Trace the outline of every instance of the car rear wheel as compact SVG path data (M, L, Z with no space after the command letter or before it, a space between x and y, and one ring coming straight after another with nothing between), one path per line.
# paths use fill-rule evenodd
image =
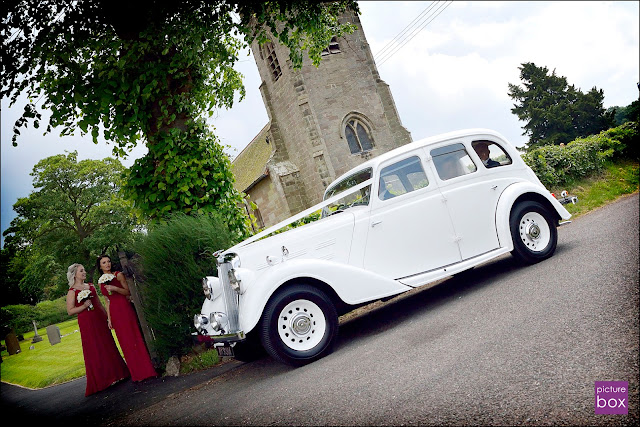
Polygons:
M301 284L283 288L276 292L270 300L264 310L261 323L262 327L261 339L265 350L275 359L294 366L300 366L314 361L330 353L337 337L338 323L338 318L336 310L330 298L322 291L310 285Z
M557 231L555 222L552 216L546 208L538 202L531 201L528 201L517 204L511 212L510 223L511 233L514 246L512 253L518 260L526 264L532 264L543 260L552 256L556 248L557 242Z

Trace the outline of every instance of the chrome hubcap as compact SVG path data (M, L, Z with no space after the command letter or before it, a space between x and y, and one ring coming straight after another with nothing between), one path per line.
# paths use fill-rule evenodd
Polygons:
M545 250L551 239L551 233L550 228L544 217L540 214L536 212L527 212L520 221L519 226L519 232L520 238L524 245L532 252L539 252Z
M324 314L318 305L309 300L299 299L288 304L282 309L278 318L278 333L283 343L288 347L294 350L301 351L309 350L316 346L322 339L325 333L327 326Z
M527 236L531 239L538 239L540 236L540 229L538 225L536 223L532 222L532 223L528 224L526 228L526 232Z
M301 336L307 334L311 329L312 322L310 318L305 315L299 314L291 321L292 327L291 329L294 334Z

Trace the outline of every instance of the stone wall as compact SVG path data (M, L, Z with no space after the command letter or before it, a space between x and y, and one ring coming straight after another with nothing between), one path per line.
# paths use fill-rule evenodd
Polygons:
M325 189L336 178L365 160L411 142L411 134L402 126L389 86L381 80L357 15L349 13L342 17L359 27L353 34L335 40L330 53L324 56L318 69L305 57L301 70L292 69L287 48L277 43L260 46L254 42L252 48L262 81L260 88L269 118L269 140L273 145L273 154L267 164L269 183L256 185L248 191L253 202L257 204L266 225L272 225L321 201ZM352 154L344 134L345 123L353 116L367 125L374 145L373 149ZM286 199L276 202L277 195Z

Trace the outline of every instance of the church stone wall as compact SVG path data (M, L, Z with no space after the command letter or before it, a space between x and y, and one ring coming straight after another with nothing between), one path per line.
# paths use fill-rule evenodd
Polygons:
M412 141L411 134L402 126L389 88L379 75L357 15L348 12L342 19L354 23L358 28L354 33L337 39L339 52L324 56L318 69L306 57L300 70L293 69L286 48L275 42L267 48L254 42L252 48L262 81L260 88L270 121L269 136L275 150L267 166L270 172L268 179L272 194L281 194L285 199L278 205L273 197L266 197L268 191L255 186L249 194L261 211L266 225L274 225L267 217L281 220L321 201L325 188L337 177L366 160ZM372 150L352 154L344 134L345 120L352 115L367 123L374 145ZM273 73L274 51L281 74L276 79ZM262 192L259 200L253 193ZM267 210L274 215L263 215Z

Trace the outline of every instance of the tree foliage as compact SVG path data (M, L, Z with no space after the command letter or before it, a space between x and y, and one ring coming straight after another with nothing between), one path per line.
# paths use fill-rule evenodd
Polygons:
M522 121L526 122L523 135L529 136L528 149L546 145L556 145L569 142L578 137L595 134L610 127L613 123L613 115L607 113L603 106L604 92L594 87L585 94L581 90L569 85L565 77L556 75L555 70L550 73L547 67L539 67L532 63L523 63L519 69L523 87L509 83L509 96L516 102L511 110Z
M640 100L636 100L631 103L625 107L615 106L617 107L611 107L607 109L607 113L615 115L614 116L615 125L618 126L629 121L640 122Z
M235 191L229 162L204 119L216 109L231 107L236 96L244 97L241 75L233 68L241 48L255 40L277 39L289 48L292 66L300 67L305 50L316 65L320 62L321 50L328 45L332 36L339 36L353 28L350 24L338 22L338 15L348 6L357 12L357 3L348 0L326 3L306 1L229 2L225 0L177 0L173 2L106 0L22 0L10 6L0 28L2 38L1 95L15 101L21 93L33 100L42 99L41 107L52 111L45 132L59 126L63 135L70 134L77 128L97 142L100 135L114 143L114 154L123 155L142 140L150 150L131 169L126 192L144 213L156 218L175 211L202 212L220 211L239 236L247 232L247 221L239 205L240 197ZM38 127L43 116L32 101L14 127L14 145L22 127L30 123Z
M124 168L118 160L112 159L77 161L77 152L46 157L35 165L32 172L34 190L28 197L20 198L13 206L17 214L5 232L5 248L14 254L12 263L22 263L20 288L32 301L55 296L57 287L66 285L66 267L75 262L83 263L90 274L94 266L93 257L112 249L116 245L125 245L132 240L137 221L133 215L131 203L125 200L120 193ZM12 272L12 266L7 271Z

